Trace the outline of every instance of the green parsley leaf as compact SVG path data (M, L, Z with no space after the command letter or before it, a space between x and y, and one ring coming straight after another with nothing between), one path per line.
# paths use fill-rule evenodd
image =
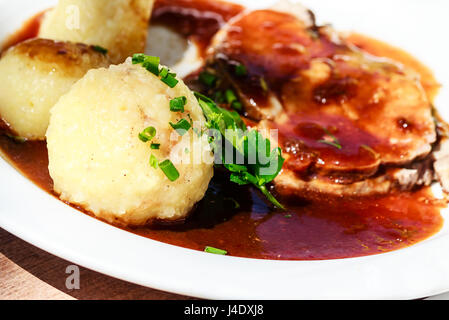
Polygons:
M213 100L199 93L195 94L206 118L208 128L214 129L220 132L219 136L210 137L210 143L216 157L220 159L221 165L231 173L230 178L231 181L240 185L246 185L251 184L260 190L272 204L281 209L285 209L268 190L266 185L274 180L274 179L280 172L284 162L281 149L276 147L271 151L270 140L266 139L256 130L247 131L244 123L237 112L224 109L217 106ZM218 150L225 150L225 152L230 152L226 145L231 145L233 150L230 150L234 156L234 162L230 163L222 151L220 155ZM260 155L257 149L265 147L265 154ZM244 159L243 164L236 161L239 157ZM232 137L228 134L230 130Z

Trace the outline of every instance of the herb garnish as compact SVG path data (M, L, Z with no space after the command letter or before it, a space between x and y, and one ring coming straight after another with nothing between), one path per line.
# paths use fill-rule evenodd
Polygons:
M256 130L248 130L237 112L224 109L217 106L213 100L199 93L195 93L200 105L207 120L206 126L210 129L214 129L220 132L219 136L210 137L210 143L214 151L216 157L216 161L231 173L230 178L231 181L240 185L244 185L251 184L260 190L272 204L281 209L285 209L269 191L267 187L268 183L272 182L281 170L284 160L280 147L271 150L269 139L264 139L262 135ZM229 150L235 155L231 164L223 152L218 151L227 149L222 146L231 146L233 150ZM265 155L260 155L257 148L265 144L266 150ZM238 163L237 158L244 159L243 164ZM229 140L229 133L232 133L232 139Z
M156 129L154 127L150 126L145 129L140 133L139 134L139 139L143 142L147 142L151 140L155 137L156 133Z
M144 54L134 54L132 58L132 63L135 64L142 64L143 67L149 71L157 76L159 76L159 70L160 58L158 57L148 56Z
M182 97L173 98L175 99L170 100L170 111L175 112L184 112L184 106L185 106L187 102L187 98L184 96L180 96Z
M338 149L342 149L342 146L337 138L325 128L323 128L326 134L325 139L319 140L318 142L320 143L327 144L334 147ZM329 139L326 139L327 138Z
M182 136L191 128L191 124L186 120L185 119L181 119L175 124L174 124L171 122L169 123L172 128L176 130L178 134Z
M160 68L160 58L158 57L150 56L140 53L133 55L132 60L132 64L141 64L144 68L157 76L160 76L160 80L166 84L171 88L175 87L179 81L176 78L176 74L170 72L168 68L164 67Z
M168 159L164 161L159 163L159 166L160 168L171 182L176 181L179 177L180 175L178 171L171 161Z
M286 210L269 191L267 187L268 183L272 182L281 171L284 161L281 148L271 149L270 140L265 138L256 130L248 130L237 112L224 109L217 106L213 100L199 93L194 93L199 103L207 120L206 124L207 128L217 130L220 134L216 136L210 136L209 141L220 164L230 172L230 181L242 185L251 184L260 190L272 204L281 209ZM144 68L158 76L165 83L172 88L177 84L176 74L170 72L168 68L159 66L160 60L156 57L147 56L143 54L135 54L132 59L133 64L141 64ZM156 156L150 155L150 165L155 168L160 168L165 174L169 180L174 181L180 177L179 172L169 159L158 163ZM181 119L175 124L170 122L170 126L182 136L193 126L185 119ZM178 97L170 101L170 111L184 111L184 106L187 102L185 97ZM241 109L241 104L232 90L227 90L224 95L227 102L236 109ZM151 141L156 136L156 128L148 127L138 135L143 142ZM202 82L209 85L213 85L217 79L214 75L203 72L200 76ZM224 152L219 152L224 147L231 146L233 161L229 162ZM210 247L206 247L205 251L210 250L217 250L223 252L219 254L226 254L226 251ZM157 149L160 144L152 144L151 149ZM267 90L266 83L262 77L261 83ZM238 154L239 160L243 158L243 165L237 162ZM258 152L261 146L265 152ZM244 69L240 68L238 72L242 73ZM229 132L233 133L229 139Z
M225 97L227 102L232 108L240 111L242 109L242 105L241 102L239 102L237 97L233 90L229 89L228 88L225 92Z
M164 76L161 76L161 77L161 81L168 85L170 88L174 88L177 84L179 81L174 77L176 77L176 73L173 73L169 72L167 68L163 68L161 72L161 75L163 70L164 72ZM166 73L165 71L166 69L167 71Z
M215 254L222 255L226 255L227 253L227 251L225 250L214 248L215 247L206 246L204 250L205 252Z
M150 156L150 160L149 162L151 167L154 167L152 168L157 169L159 165L158 163L159 163L157 158L152 154Z
M98 52L104 55L106 55L108 52L108 50L100 46L96 45L92 46L92 48L93 50Z

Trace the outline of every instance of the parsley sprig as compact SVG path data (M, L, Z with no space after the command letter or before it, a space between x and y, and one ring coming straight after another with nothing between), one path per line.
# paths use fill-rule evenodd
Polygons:
M217 106L213 100L199 93L195 93L207 121L206 127L217 130L220 134L209 138L210 143L214 151L216 159L218 157L220 164L231 173L230 178L231 181L240 185L246 185L251 184L257 188L266 196L268 200L278 208L285 210L284 206L268 191L267 184L273 181L280 172L284 162L282 155L281 147L271 149L270 140L265 138L256 130L248 130L237 112L224 109ZM266 151L259 154L258 149L264 146ZM232 153L232 160L230 164L229 155L226 156L227 151ZM220 150L225 150L226 152L220 152ZM235 161L239 159L244 161Z

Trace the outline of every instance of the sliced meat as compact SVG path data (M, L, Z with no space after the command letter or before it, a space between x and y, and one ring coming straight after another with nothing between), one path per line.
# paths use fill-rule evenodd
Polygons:
M438 131L440 138L440 140L432 154L434 162L433 165L436 177L440 182L445 192L449 192L449 126L441 120L440 116L435 112L435 116L437 124Z
M282 174L274 182L282 190L289 189L302 194L312 191L336 194L367 194L387 192L393 188L410 189L416 186L429 184L434 179L432 164L428 160L437 143L437 132L430 103L416 73L391 60L372 56L345 42L330 27L319 27L314 24L313 15L305 22L296 15L270 10L259 10L240 14L217 34L209 51L209 67L214 69L236 90L245 106L244 114L258 123L257 128L279 129L279 145L283 148L286 160ZM449 160L449 152L436 154L435 168L447 177L447 186L449 189L449 167L442 169ZM244 75L237 75L233 70L237 64L243 64L248 72Z

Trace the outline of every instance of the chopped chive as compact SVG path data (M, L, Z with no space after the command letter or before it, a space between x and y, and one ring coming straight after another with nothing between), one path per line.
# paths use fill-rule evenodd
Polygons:
M245 66L242 64L240 64L235 66L235 74L238 76L245 76L247 74L247 70Z
M225 250L220 249L208 246L206 246L204 250L205 252L214 254L223 255L227 255L228 252Z
M152 148L150 149L156 150L160 149L160 144L154 143L152 143L150 147Z
M158 57L152 56L148 56L144 54L140 53L136 54L134 54L132 58L132 63L135 64L142 64L142 67L151 72L157 76L159 75L159 70L160 58Z
M145 55L141 53L136 53L138 54L134 54L132 58L132 63L135 64L143 63L145 59Z
M158 160L152 153L150 156L149 164L150 162L151 167L155 168L156 169L157 169L159 165Z
M164 67L160 70L160 75L163 79L164 78L168 75L169 71L168 68Z
M184 106L185 106L187 102L187 98L184 96L180 96L182 97L173 98L175 99L170 100L170 110L173 112L184 112Z
M235 101L237 101L237 98L233 90L229 89L228 88L225 92L225 95L227 103L231 104Z
M177 84L179 81L175 78L176 74L172 73L167 73L169 74L165 77L162 77L161 80L163 82L169 86L170 88L174 88Z
M164 161L159 163L159 166L164 173L170 181L176 181L179 177L180 176L178 171L171 161L167 159L167 160Z
M153 127L151 126L145 129L140 133L139 134L139 139L143 142L147 142L151 140L155 137L156 133L156 129Z
M185 148L185 152L187 155L190 151L189 148Z
M132 64L142 64L142 67L151 72L157 76L160 76L160 80L168 85L169 87L174 88L177 84L179 82L176 78L176 74L169 72L169 69L165 67L160 68L160 58L153 56L148 56L144 54L138 53L140 54L134 54L132 58Z
M169 72L169 69L165 67L163 67L160 71L159 76L160 74L161 80L161 81L168 85L169 87L174 88L177 84L179 81L175 78L177 74Z
M181 119L175 124L174 124L170 122L171 127L177 131L179 135L183 136L191 127L191 124L186 120L185 119Z
M217 77L209 72L204 71L200 73L199 78L200 82L210 87L213 87L217 79Z
M143 67L149 71L157 76L159 75L159 71L160 59L159 57L151 56L145 56L145 58L142 64Z
M91 47L93 48L92 49L96 51L105 55L108 53L108 50L100 46L96 45L95 45Z

